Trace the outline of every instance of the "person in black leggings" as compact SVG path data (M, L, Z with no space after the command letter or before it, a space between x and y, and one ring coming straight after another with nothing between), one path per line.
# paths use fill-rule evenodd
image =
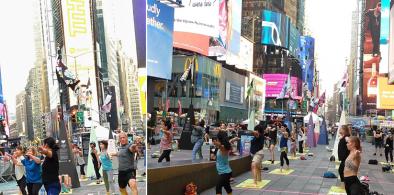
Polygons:
M289 161L287 155L288 149L287 145L288 139L288 133L283 127L282 129L282 136L280 140L280 150L281 148L280 160L281 166L280 170L282 173L282 169L284 164L284 160L286 161L287 169L289 168Z
M385 140L385 157L388 164L389 162L389 158L388 158L390 154L390 161L392 164L393 160L393 136L391 132L389 132L388 135Z
M338 160L341 162L339 167L338 170L341 180L341 182L344 182L344 173L345 161L347 157L348 157L350 152L347 147L346 144L347 144L346 139L346 138L350 136L350 130L347 125L343 125L339 131L340 135L340 140L338 146Z
M97 181L95 182L98 184L100 184L101 183L100 178L101 180L101 176L99 171L100 167L100 164L95 142L91 142L90 145L91 149L91 153L89 154L91 154L93 163L96 176Z

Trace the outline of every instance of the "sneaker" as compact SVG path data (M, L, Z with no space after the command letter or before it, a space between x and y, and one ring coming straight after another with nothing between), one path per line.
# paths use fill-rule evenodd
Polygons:
M271 164L274 164L274 160L271 160Z
M382 156L382 154L379 155Z
M376 156L376 153L372 154L375 156Z

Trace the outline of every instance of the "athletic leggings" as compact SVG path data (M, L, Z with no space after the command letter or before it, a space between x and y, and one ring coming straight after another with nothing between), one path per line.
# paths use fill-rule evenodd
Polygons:
M389 155L390 155L390 162L393 162L393 149L391 148L386 147L385 150L385 155L387 163L389 160L388 161L389 157L388 159Z
M297 142L299 143L299 153L303 153L303 142L305 141L301 141Z
M99 173L100 168L97 161L93 161L95 173L96 174L96 178L98 181L101 177L100 172Z
M282 151L280 157L281 166L283 167L284 163L284 160L286 160L287 167L288 165L289 167L289 162L286 151Z
M111 170L112 171L107 171L103 170L103 178L105 185L106 191L109 192L110 192L110 188L113 193L115 192L113 180L113 171Z
M42 183L27 183L28 194L31 195L38 195L40 190L42 186Z
M80 166L80 174L85 176L86 174L85 173L85 169L84 171L85 164L81 165Z
M346 190L347 195L361 195L363 194L362 185L359 180L357 176L352 176L348 177L344 177L345 190Z
M161 155L158 160L158 161L160 164L165 157L167 163L168 162L170 161L170 157L171 149L167 149L169 150L163 150Z
M227 193L227 194L232 193L232 189L230 183L231 173L227 173L223 174L219 174L218 182L216 186L216 194L222 194L222 187L224 187Z

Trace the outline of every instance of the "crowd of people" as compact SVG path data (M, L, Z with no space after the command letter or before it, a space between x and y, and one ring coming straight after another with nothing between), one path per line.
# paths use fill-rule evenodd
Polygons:
M5 152L3 160L11 162L15 167L15 177L21 194L26 195L38 195L43 185L48 195L59 195L62 191L62 177L59 173L59 157L58 153L59 147L57 142L53 137L49 137L43 140L43 145L37 147L31 146L26 149L21 146L17 146L11 154ZM139 157L144 155L141 150L145 145L140 138L136 138L133 143L129 143L128 135L122 131L119 135L119 148L114 152L108 152L108 140L103 140L99 141L99 149L96 149L96 145L94 142L90 143L92 160L98 185L103 178L105 184L106 194L117 194L115 189L113 167L113 157L116 156L118 160L118 184L120 195L127 195L127 187L128 185L133 195L137 195L138 193L136 178L137 165ZM78 145L74 144L71 151L74 155L74 161L80 168L80 178L85 180L86 176L85 168L87 164L84 158L83 151ZM100 174L99 169L102 168L102 177Z

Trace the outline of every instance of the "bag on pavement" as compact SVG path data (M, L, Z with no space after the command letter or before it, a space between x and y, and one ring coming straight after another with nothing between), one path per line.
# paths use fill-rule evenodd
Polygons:
M383 173L384 172L388 172L392 169L391 166L392 165L383 165L382 168Z
M378 163L379 162L375 159L370 159L368 163L369 164L373 165L377 165Z
M323 176L325 178L337 178L337 176L332 172L328 171L324 173Z

